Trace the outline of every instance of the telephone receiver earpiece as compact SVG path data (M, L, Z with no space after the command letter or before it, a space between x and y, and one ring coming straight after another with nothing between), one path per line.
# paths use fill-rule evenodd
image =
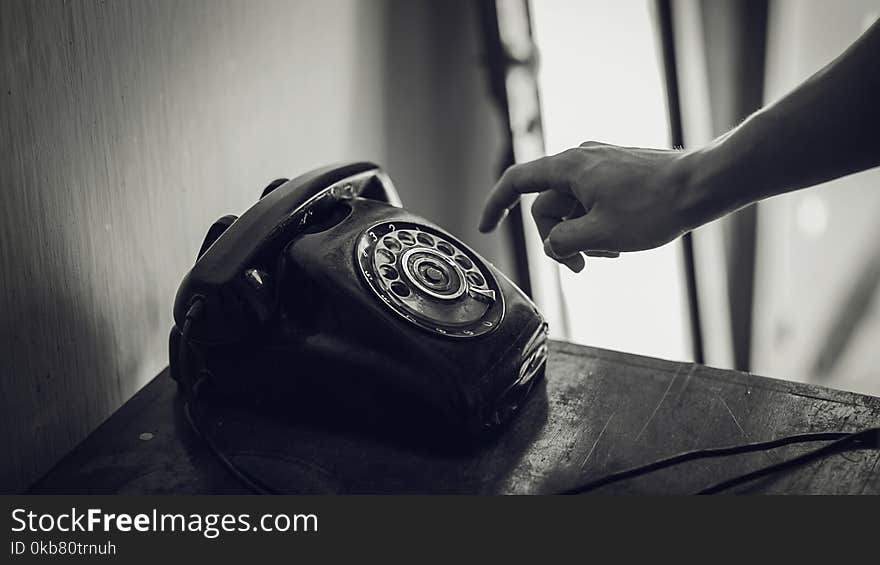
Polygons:
M289 179L285 178L280 178L273 181L268 185L264 189L261 194L260 199L264 198L276 189L289 181Z
M197 258L201 258L210 247L232 224L239 217L231 214L222 217L213 223L207 233L197 256ZM265 197L277 188L290 181L288 178L280 178L274 180L264 188L260 196L260 200Z
M198 253L197 258L201 258L210 247L232 224L239 217L231 214L222 217L213 223L207 233ZM287 178L280 178L274 180L264 188L260 196L260 200L276 189L291 180Z
M211 246L238 218L236 215L225 215L213 223L209 229L205 237L198 253L197 259L202 257Z

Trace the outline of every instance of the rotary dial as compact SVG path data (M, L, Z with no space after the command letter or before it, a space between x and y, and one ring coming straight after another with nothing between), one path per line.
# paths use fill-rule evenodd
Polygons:
M361 235L356 246L357 260L364 279L381 300L398 314L412 323L432 332L453 337L471 337L485 334L493 330L501 320L504 310L503 298L496 280L485 264L468 248L447 234L426 226L407 222L387 222L372 227Z

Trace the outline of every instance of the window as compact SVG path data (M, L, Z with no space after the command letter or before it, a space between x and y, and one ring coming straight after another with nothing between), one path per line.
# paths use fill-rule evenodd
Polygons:
M533 35L540 54L538 81L547 154L554 154L589 140L632 146L669 147L669 135L659 43L649 0L533 0L531 7ZM619 259L588 259L586 269L577 276L561 267L558 288L568 324L566 335L558 328L550 328L554 336L583 344L673 359L691 359L685 283L682 272L681 242L676 241L656 250L621 255ZM550 270L559 269L556 263L530 250L530 269Z

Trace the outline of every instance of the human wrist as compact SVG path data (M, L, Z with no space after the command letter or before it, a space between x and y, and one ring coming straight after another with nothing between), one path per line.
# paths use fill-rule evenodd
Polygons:
M731 212L748 203L746 194L740 194L738 178L734 164L736 156L731 154L731 148L726 135L703 147L683 152L675 158L672 168L673 182L676 187L676 205L684 226L688 230L693 229Z
M790 128L790 122L782 112L762 110L751 115L745 122L701 148L685 152L679 156L677 165L680 188L679 202L684 214L694 223L690 229L718 218L762 199L792 189L784 180L785 170L778 165L784 161L774 157L778 152L779 141Z

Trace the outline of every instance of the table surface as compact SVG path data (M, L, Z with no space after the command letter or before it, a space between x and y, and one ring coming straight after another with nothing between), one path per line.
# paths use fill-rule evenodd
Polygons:
M767 440L791 434L822 431L852 431L880 425L880 399L862 395L686 363L680 363L552 341L546 376L511 426L496 441L477 450L457 453L401 443L344 430L327 430L264 419L249 413L210 414L208 434L223 432L224 451L238 465L279 491L293 493L553 493L607 474L684 451ZM144 494L245 493L246 489L231 476L191 428L183 410L183 402L166 370L138 393L30 489L32 493L97 493ZM837 454L786 473L743 486L732 492L774 493L877 494L880 490L880 451L862 450ZM688 494L725 479L782 460L822 444L807 444L758 453L696 461L600 488L597 493L660 494Z

